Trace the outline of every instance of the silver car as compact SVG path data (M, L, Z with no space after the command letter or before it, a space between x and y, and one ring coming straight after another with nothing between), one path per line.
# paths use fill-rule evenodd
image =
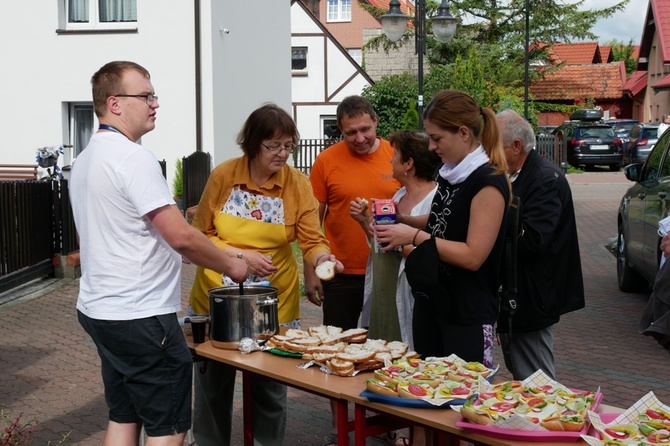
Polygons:
M648 158L658 139L658 123L639 123L632 128L630 135L624 150L624 164L644 163Z

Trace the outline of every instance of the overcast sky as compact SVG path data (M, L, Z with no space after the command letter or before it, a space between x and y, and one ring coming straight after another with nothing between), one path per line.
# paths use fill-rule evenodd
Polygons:
M615 38L627 44L632 38L635 45L640 44L643 26L649 4L649 0L631 0L624 11L615 14L609 18L597 22L592 32L598 36L598 42L603 43ZM620 1L614 0L585 0L581 9L599 9L617 4Z

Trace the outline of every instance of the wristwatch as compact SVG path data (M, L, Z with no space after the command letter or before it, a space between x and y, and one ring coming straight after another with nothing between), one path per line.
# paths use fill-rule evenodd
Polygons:
M237 257L238 259L242 259L243 257L243 252L239 252L238 254L237 252Z

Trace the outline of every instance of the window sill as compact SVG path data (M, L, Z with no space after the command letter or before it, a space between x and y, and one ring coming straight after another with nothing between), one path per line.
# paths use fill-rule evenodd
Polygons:
M57 29L55 34L115 34L134 33L138 33L138 27L132 27L134 28L114 29L95 28L87 29Z

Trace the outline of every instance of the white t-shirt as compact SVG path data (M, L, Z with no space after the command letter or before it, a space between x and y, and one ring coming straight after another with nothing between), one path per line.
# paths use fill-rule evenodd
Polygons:
M113 320L129 320L176 312L180 309L181 257L166 242L145 216L149 212L174 202L157 160L151 152L120 134L112 132L101 132L93 135L88 145L77 158L72 168L69 189L76 227L79 234L82 273L77 309L92 319Z
M663 122L661 122L658 127L657 133L657 137L660 138L665 131L670 127L670 125Z

